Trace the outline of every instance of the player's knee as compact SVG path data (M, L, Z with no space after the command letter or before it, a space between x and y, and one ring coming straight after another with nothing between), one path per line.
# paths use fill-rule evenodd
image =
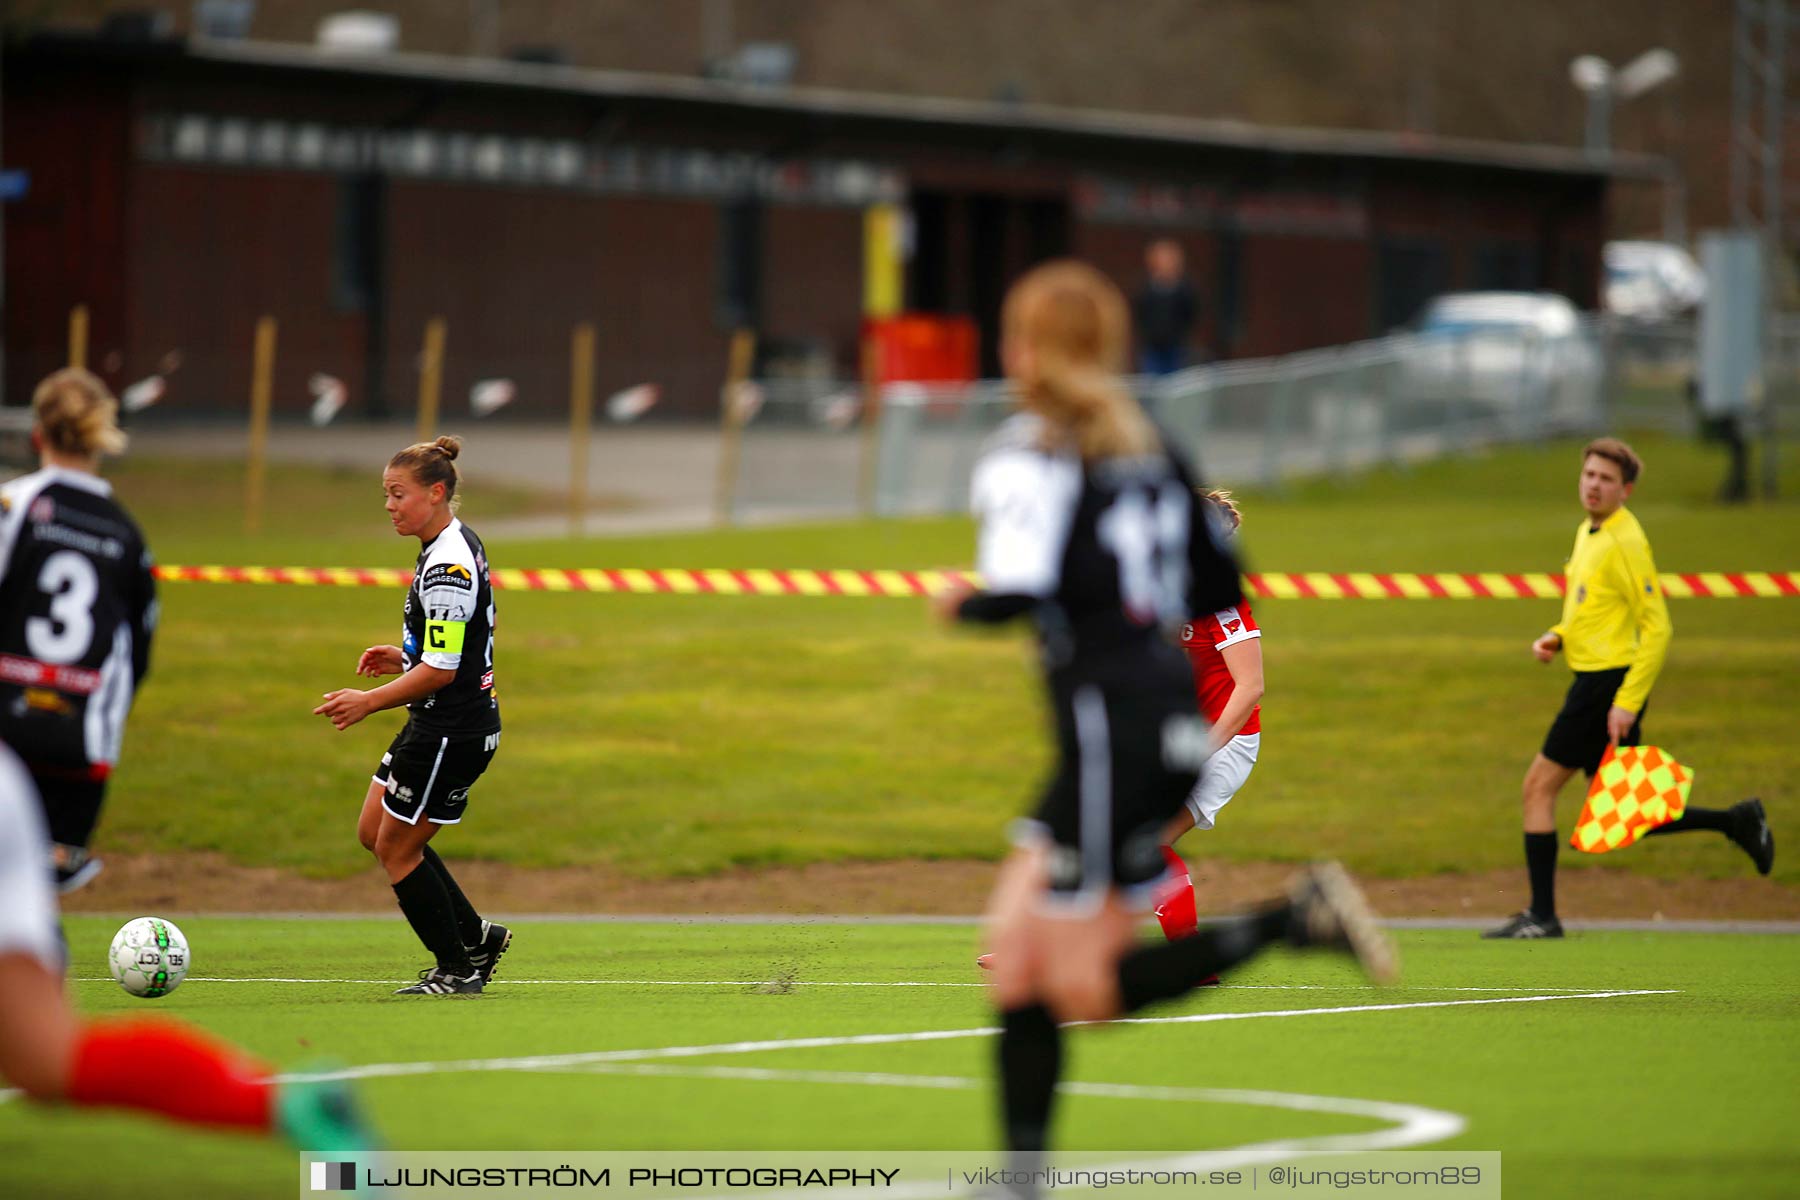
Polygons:
M392 879L398 879L409 873L422 859L422 846L403 833L397 836L377 836L372 847L373 853Z
M42 1103L52 1103L62 1100L66 1093L66 1080L58 1069L53 1056L22 1047L14 1047L0 1058L0 1080L18 1088L28 1099Z
M1047 998L1047 1006L1055 1018L1061 1023L1108 1020L1119 1014L1119 1001L1116 981L1108 978L1095 977L1076 981L1060 983Z
M370 822L359 822L357 832L358 840L363 848L372 853L377 853L377 841L378 825Z

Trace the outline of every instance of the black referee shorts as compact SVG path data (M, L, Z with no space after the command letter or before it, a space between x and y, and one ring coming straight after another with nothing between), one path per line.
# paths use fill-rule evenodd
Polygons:
M1166 869L1160 849L1162 829L1190 795L1204 759L1207 725L1196 711L1191 676L1166 688L1105 688L1089 683L1054 693L1060 760L1026 829L1052 841L1051 886L1054 893L1090 893L1113 886L1129 891L1159 879Z
M1629 668L1621 667L1591 672L1576 672L1561 709L1546 735L1541 751L1545 757L1565 767L1582 770L1590 776L1595 773L1608 746L1607 715ZM1643 712L1639 711L1630 731L1621 739L1620 746L1640 745Z
M383 809L397 819L415 826L422 816L434 824L454 824L460 822L466 810L470 790L495 756L500 736L499 732L462 738L419 732L409 722L393 740L371 780L384 787Z

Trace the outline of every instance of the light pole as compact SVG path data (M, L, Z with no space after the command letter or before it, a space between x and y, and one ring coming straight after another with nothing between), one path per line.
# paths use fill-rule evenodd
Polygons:
M1612 111L1615 101L1628 101L1676 78L1680 69L1679 59L1671 50L1660 48L1649 50L1618 70L1599 56L1582 55L1570 63L1570 78L1575 87L1587 96L1586 149L1591 157L1604 157L1610 154Z
M1569 64L1571 83L1588 97L1585 148L1588 158L1598 161L1611 156L1611 125L1615 101L1629 101L1679 77L1680 59L1670 50L1658 48L1645 52L1617 70L1609 62L1595 55L1580 55ZM1663 177L1663 239L1670 242L1685 241L1685 185L1676 161L1665 158Z

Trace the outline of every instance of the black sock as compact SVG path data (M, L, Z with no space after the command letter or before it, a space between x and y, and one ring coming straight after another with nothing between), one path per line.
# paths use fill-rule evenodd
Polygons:
M1558 833L1553 831L1537 833L1529 832L1524 833L1524 848L1531 890L1530 912L1541 919L1554 919L1556 915L1555 902L1555 876L1559 845Z
M429 844L422 851L424 861L438 876L442 882L449 899L463 946L471 948L478 947L482 941L481 918L460 888L447 866Z
M1236 916L1202 926L1195 934L1170 942L1134 950L1121 959L1118 969L1122 1013L1134 1012L1152 1002L1177 997L1196 987L1200 982L1254 956L1264 948L1289 936L1290 906L1284 902L1256 913Z
M46 793L42 803L51 842L84 849L88 847L98 820L104 796L103 787L91 785L74 785L55 788L55 799Z
M1048 1010L1041 1003L1002 1012L997 1054L1001 1084L1002 1118L1009 1155L1008 1169L1030 1172L1042 1166L1055 1091L1061 1068L1061 1032Z
M460 939L448 894L438 874L422 863L392 887L400 907L420 941L435 957L439 967L464 976L474 971Z
M1730 810L1702 808L1690 805L1684 811L1683 815L1679 820L1658 826L1648 831L1645 836L1681 833L1692 831L1715 831L1730 836L1735 830L1735 820Z

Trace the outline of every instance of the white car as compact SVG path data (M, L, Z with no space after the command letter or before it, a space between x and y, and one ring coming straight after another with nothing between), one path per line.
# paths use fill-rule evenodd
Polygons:
M1575 430L1597 425L1601 418L1602 358L1589 327L1572 303L1556 293L1496 292L1447 293L1430 301L1415 324L1414 332L1399 343L1403 393L1413 399L1465 406L1471 416L1495 416L1509 434L1524 435L1543 430Z
M1686 248L1669 243L1648 241L1613 241L1604 246L1605 283L1604 300L1606 311L1634 320L1655 321L1689 314L1703 302L1706 290L1705 274Z

